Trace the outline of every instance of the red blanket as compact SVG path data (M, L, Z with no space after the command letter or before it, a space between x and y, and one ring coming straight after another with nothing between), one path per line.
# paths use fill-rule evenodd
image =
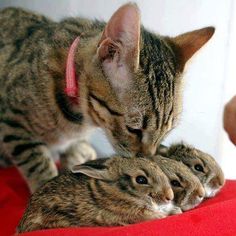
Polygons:
M86 236L102 236L109 235L116 236L120 235L125 236L129 236L133 235L138 236L155 236L161 235L166 236L171 236L178 235L185 236L189 235L194 236L227 236L232 235L236 236L236 181L232 181L228 180L220 193L214 198L204 201L199 207L195 209L176 216L172 216L161 220L156 220L123 227L79 228L74 228L47 230L37 231L29 233L21 234L21 236ZM24 181L15 168L9 168L7 169L0 169L0 236L6 236L13 235L16 227L22 215L29 197L28 189Z

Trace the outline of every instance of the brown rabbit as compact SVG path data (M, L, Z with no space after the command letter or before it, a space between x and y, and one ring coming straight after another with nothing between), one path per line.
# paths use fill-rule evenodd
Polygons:
M183 164L177 161L157 155L152 157L152 160L156 162L169 179L174 195L173 203L176 209L180 208L183 211L189 210L195 207L201 203L204 197L205 193L204 189L201 183L197 177ZM173 212L176 213L181 213L179 212Z
M153 219L162 218L168 215L165 205L169 210L169 204L174 196L167 177L161 170L155 162L142 158L124 158L116 156L112 158L93 160L81 165L74 166L72 172L67 171L47 183L40 189L33 194L31 199L18 228L18 233L36 230L61 227L82 226L100 226L123 225Z
M209 198L215 196L217 192L221 189L225 182L223 171L213 157L208 154L201 151L191 146L184 143L179 143L181 144L176 144L172 145L168 148L163 145L162 144L159 150L159 153L167 157L181 162L190 168L190 169L199 179L205 189L205 197Z

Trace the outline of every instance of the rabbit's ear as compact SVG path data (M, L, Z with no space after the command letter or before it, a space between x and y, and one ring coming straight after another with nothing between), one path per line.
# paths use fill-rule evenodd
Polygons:
M74 173L81 173L90 177L97 179L101 179L105 180L109 179L109 177L107 169L105 166L100 166L94 165L90 166L89 164L83 164L81 165L77 165L73 166L71 170L73 174Z

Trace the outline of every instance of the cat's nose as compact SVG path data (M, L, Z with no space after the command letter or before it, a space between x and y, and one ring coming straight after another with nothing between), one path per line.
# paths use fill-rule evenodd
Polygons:
M156 147L152 145L148 146L146 145L142 148L141 153L145 156L153 156L156 152Z

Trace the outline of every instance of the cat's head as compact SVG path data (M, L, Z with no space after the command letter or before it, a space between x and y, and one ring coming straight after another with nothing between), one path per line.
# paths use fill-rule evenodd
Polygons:
M214 32L214 28L210 27L183 34L174 38L158 36L146 30L140 26L140 15L138 7L134 4L126 4L117 10L106 25L104 30L96 39L89 43L88 59L85 65L88 93L86 99L88 102L87 112L90 118L99 126L103 128L116 151L126 156L135 155L154 154L158 145L163 138L175 125L181 110L181 96L182 74L185 64L192 56L197 51L210 39Z

